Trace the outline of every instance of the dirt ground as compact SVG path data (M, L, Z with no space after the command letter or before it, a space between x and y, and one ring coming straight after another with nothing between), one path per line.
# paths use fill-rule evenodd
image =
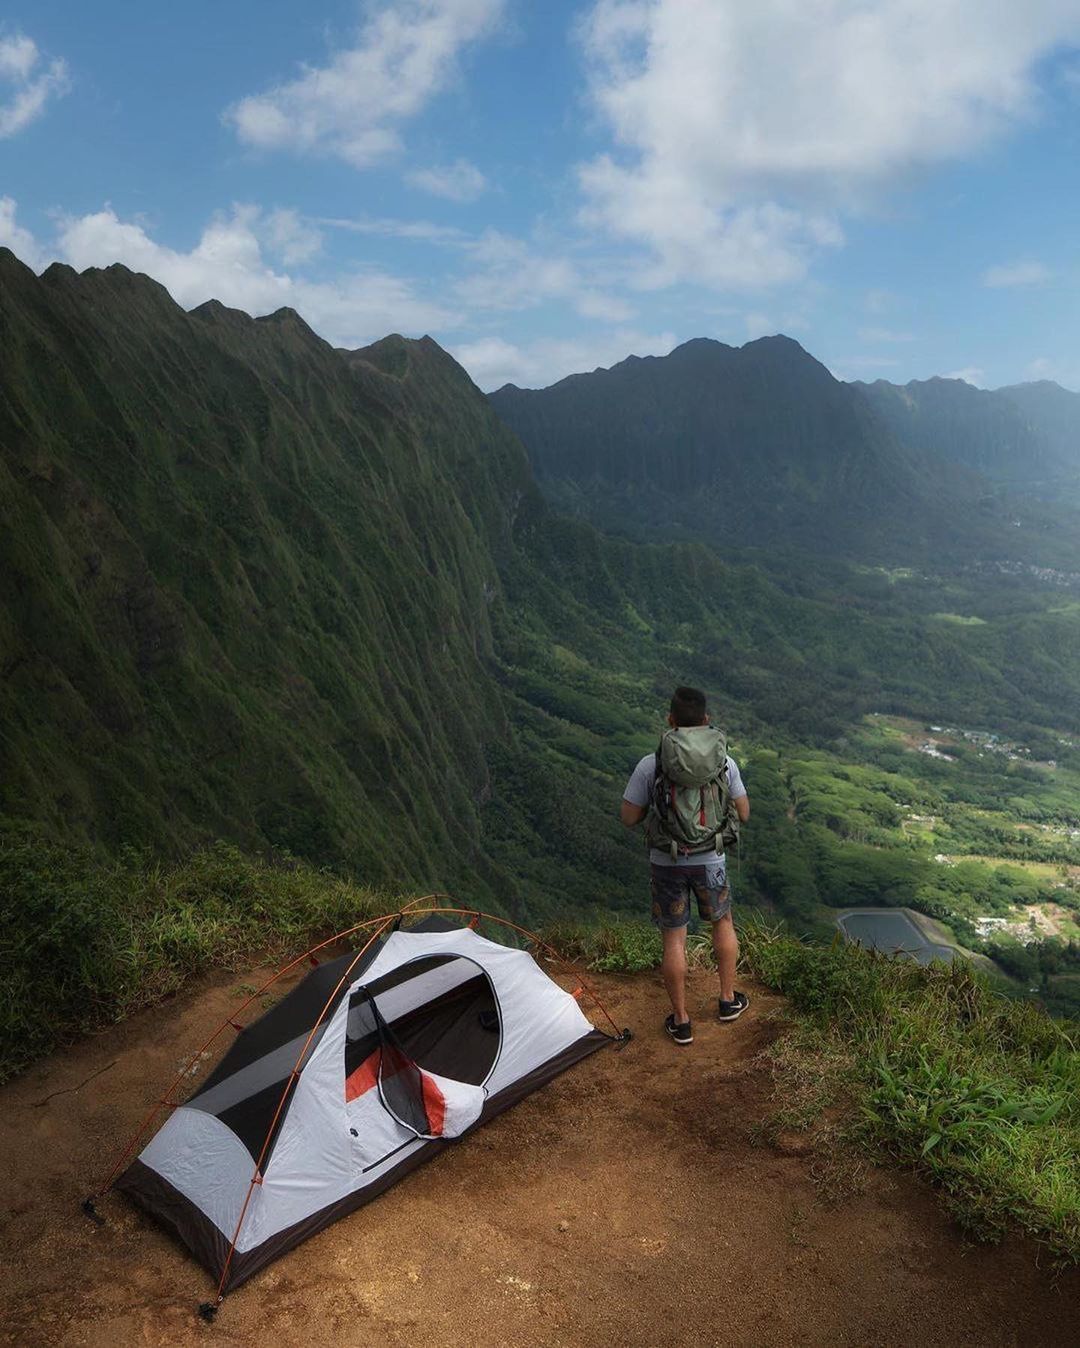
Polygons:
M282 1344L469 1348L473 1345L766 1348L794 1345L1074 1345L1080 1342L1080 1269L1055 1278L1035 1246L1018 1239L998 1248L971 1247L917 1181L871 1170L864 1193L833 1207L822 1204L812 1159L795 1138L778 1147L753 1145L750 1129L769 1109L770 1077L756 1056L775 1032L776 997L751 986L752 1008L733 1026L709 1020L711 980L694 974L695 1043L679 1049L662 1034L663 992L656 975L594 979L619 1024L631 1025L637 1037L623 1052L601 1051L416 1172L379 1199L294 1250L227 1297L213 1327L200 1322L194 1310L213 1290L209 1277L185 1252L117 1194L101 1201L107 1224L96 1228L78 1206L183 1059L239 1000L237 985L252 975L208 981L190 994L48 1060L0 1092L0 1145L5 1175L0 1201L0 1335L10 1344L125 1348L129 1345Z

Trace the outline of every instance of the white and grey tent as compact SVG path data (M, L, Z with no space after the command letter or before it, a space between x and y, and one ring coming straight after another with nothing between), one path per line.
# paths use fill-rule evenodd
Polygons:
M389 919L366 948L323 962L264 1015L240 1031L219 1064L189 1099L175 1107L158 1133L114 1183L177 1235L218 1280L217 1300L201 1308L209 1315L223 1295L302 1240L371 1200L419 1164L616 1037L593 1028L576 999L543 971L529 952L499 943L442 916L429 915L408 930Z

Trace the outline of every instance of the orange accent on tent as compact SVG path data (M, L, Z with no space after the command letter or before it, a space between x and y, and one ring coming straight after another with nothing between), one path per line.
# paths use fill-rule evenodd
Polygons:
M428 1132L435 1136L441 1136L444 1128L446 1103L444 1095L434 1080L425 1072L421 1071L423 1101L429 1124Z
M345 1079L345 1099L347 1103L361 1096L377 1084L379 1064L381 1050L377 1049L366 1059Z
M393 924L398 923L404 914L415 917L434 914L463 916L477 914L477 910L448 907L417 908L410 904L406 908L387 916L350 963L317 1019L299 1055L293 1076L297 1075L312 1039L322 1023L339 990L347 981L355 965L374 941ZM217 1287L216 1298L219 1303L223 1300L223 1291L255 1184L254 1177L244 1201ZM567 962L548 943L544 942L534 933L504 918L481 912L478 917L496 922L522 934L565 966ZM276 1125L287 1099L292 1081L290 1077L276 1109L256 1165L256 1177L260 1174ZM611 1025L618 1039L622 1033L595 993L582 978L580 985Z

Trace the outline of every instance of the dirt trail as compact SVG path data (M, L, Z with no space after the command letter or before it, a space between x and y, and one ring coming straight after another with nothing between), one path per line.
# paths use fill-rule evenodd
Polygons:
M617 1019L638 1035L625 1052L600 1052L412 1175L372 1204L294 1250L227 1299L213 1328L198 1321L193 1310L210 1292L209 1278L180 1248L116 1194L102 1202L108 1225L95 1228L77 1205L184 1056L237 1001L237 978L218 980L44 1063L1 1092L0 1145L5 1176L0 1206L0 1336L17 1345L90 1345L283 1344L470 1348L475 1345L647 1348L681 1344L734 1348L791 1345L1065 1345L1080 1342L1080 1270L1054 1280L1025 1241L990 1249L968 1246L926 1191L908 1177L871 1172L865 1192L832 1210L821 1205L806 1154L751 1144L747 1128L768 1111L769 1077L755 1056L775 1031L767 1015L779 1000L758 988L750 1012L729 1027L708 1020L709 979L693 976L696 1041L686 1050L672 1045L659 1029L664 995L655 975L596 980Z

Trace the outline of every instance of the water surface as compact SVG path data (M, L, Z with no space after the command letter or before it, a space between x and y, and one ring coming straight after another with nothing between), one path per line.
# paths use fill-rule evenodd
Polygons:
M904 952L922 964L928 964L935 959L951 962L956 952L952 947L930 941L915 922L903 909L851 909L838 916L837 923L848 941L888 953Z

